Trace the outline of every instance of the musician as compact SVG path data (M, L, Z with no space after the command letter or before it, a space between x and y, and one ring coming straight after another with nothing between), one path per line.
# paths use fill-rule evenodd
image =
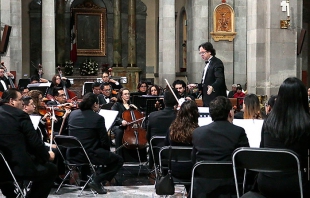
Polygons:
M63 89L57 87L53 89L53 94L54 100L50 101L47 102L47 106L58 106L54 108L62 108L60 106L66 103L66 96ZM57 120L57 121L54 122L54 135L57 135L61 127L63 121L65 121L65 123L63 125L63 129L61 133L62 135L68 134L67 125L68 127L68 121L63 119L63 117L56 116ZM68 114L70 113L69 109L67 109L63 110L67 112L65 113Z
M124 87L117 81L111 78L110 77L109 73L108 71L104 71L102 75L102 83L109 83L113 91L114 90L118 90Z
M152 85L148 90L148 95L157 96L159 96L161 93L160 89L158 85Z
M101 84L99 82L95 82L92 84L92 88L93 94L94 94L98 97L99 101L99 105L101 106L104 102L103 100L105 99L101 96L101 97L98 96L103 94L102 93L100 87Z
M52 85L50 86L55 87L64 88L64 86L67 88L71 87L71 83L69 79L65 77L61 77L59 76L61 75L57 74L53 76L52 81Z
M176 116L176 112L174 106L178 104L178 102L170 90L169 89L164 92L164 101L165 107L163 110L151 112L148 119L149 120L147 128L147 140L150 141L151 137L156 136L165 136L172 122L175 120ZM152 168L154 162L149 150L149 168ZM173 90L177 97L178 97L178 91L174 89ZM164 144L164 142L162 142L162 147ZM158 152L157 154L154 156L158 156Z
M3 94L3 99L0 104L0 148L4 154L15 176L21 179L32 181L29 194L27 196L32 198L43 197L41 198L48 197L54 181L57 175L57 167L52 163L48 161L54 161L54 153L46 150L43 143L37 134L30 119L28 114L22 111L23 103L21 94L15 89L8 89ZM7 197L16 197L14 190L15 186L11 183L1 184L0 187L3 194ZM30 158L31 154L34 158Z
M176 89L179 92L180 98L183 98L187 100L196 100L194 99L196 98L191 95L187 93L186 88L186 83L182 80L175 80L172 85L172 87Z
M99 100L99 104L101 100L103 105L106 104L113 103L117 101L117 98L116 97L112 97L111 91L112 91L111 87L109 83L103 83L100 85L100 89L102 94L98 95Z
M139 94L140 92L140 95L147 95L148 86L147 82L144 81L140 81L137 86L137 90Z
M131 104L130 103L130 93L128 88L123 88L119 90L117 97L117 102L113 105L111 109L119 112L112 127L112 130L115 135L115 146L117 150L122 144L122 141L125 127L127 126L128 122L124 120L122 116L124 111L128 110L133 109L137 110L137 107ZM135 150L130 150L125 148L121 148L116 152L123 157L124 161L132 162L137 161L139 160L137 155L137 151ZM140 149L139 152L140 157L140 161L146 161L146 149Z
M5 76L5 69L4 67L0 67L0 91L2 92L8 89L10 85L9 79ZM6 75L12 78L14 78L14 75L8 72L7 71Z
M99 111L99 104L98 97L92 93L88 93L83 97L83 101L79 105L79 109L72 112L69 118L69 135L77 137L81 142L89 156L92 163L96 165L103 165L99 170L96 175L88 185L99 194L106 194L107 190L102 187L100 183L106 181L111 181L123 164L123 159L118 155L110 152L110 148L109 141L106 128L105 127L105 118L96 113ZM85 162L87 161L82 154L80 150L70 150L68 157L77 162Z

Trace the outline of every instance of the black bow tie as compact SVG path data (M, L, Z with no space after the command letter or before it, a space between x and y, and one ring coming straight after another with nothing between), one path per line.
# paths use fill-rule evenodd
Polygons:
M209 62L210 61L205 61L205 64L208 64Z
M110 97L104 97L104 99L110 99Z

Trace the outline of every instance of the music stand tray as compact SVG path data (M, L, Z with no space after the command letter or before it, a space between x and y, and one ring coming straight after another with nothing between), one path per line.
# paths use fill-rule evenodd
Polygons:
M49 82L47 83L40 83L28 84L27 87L29 90L29 91L34 90L38 90L42 92L43 96L46 96L51 85L51 83Z

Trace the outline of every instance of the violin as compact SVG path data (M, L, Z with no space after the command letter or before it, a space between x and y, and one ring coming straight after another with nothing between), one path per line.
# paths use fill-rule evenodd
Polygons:
M142 126L142 124L145 118L142 114L142 113L137 110L129 109L130 110L125 110L122 115L123 119L127 121L127 127L125 128L122 141L124 146L129 149L142 149L146 147L148 142L146 136L146 131Z

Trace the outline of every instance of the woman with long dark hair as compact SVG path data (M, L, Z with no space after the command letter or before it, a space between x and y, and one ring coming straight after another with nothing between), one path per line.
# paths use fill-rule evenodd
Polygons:
M260 105L259 100L257 96L258 95L252 94L248 94L250 95L246 95L246 96L244 99L243 106L243 110L235 114L234 117L236 119L260 119L262 118L260 112Z
M296 152L299 156L301 163L301 171L307 168L308 149L310 148L310 118L307 93L306 87L303 85L302 81L295 77L290 77L285 80L280 87L275 105L263 125L262 132L261 143L260 147L269 148L279 148L290 149ZM268 197L299 197L299 193L298 180L295 173L285 172L280 173L259 173L257 181L259 191L264 195ZM309 197L309 184L306 185L307 179L305 173L303 178L304 188L304 197Z
M199 127L198 122L199 114L197 105L195 101L191 100L186 100L188 101L183 102L177 114L176 119L172 123L167 133L165 141L165 145L178 146L186 146L193 147L192 140L192 133L195 129ZM172 175L177 178L182 179L186 179L190 180L191 176L192 169L193 163L171 163ZM190 185L185 185L186 190L188 193L190 189Z

